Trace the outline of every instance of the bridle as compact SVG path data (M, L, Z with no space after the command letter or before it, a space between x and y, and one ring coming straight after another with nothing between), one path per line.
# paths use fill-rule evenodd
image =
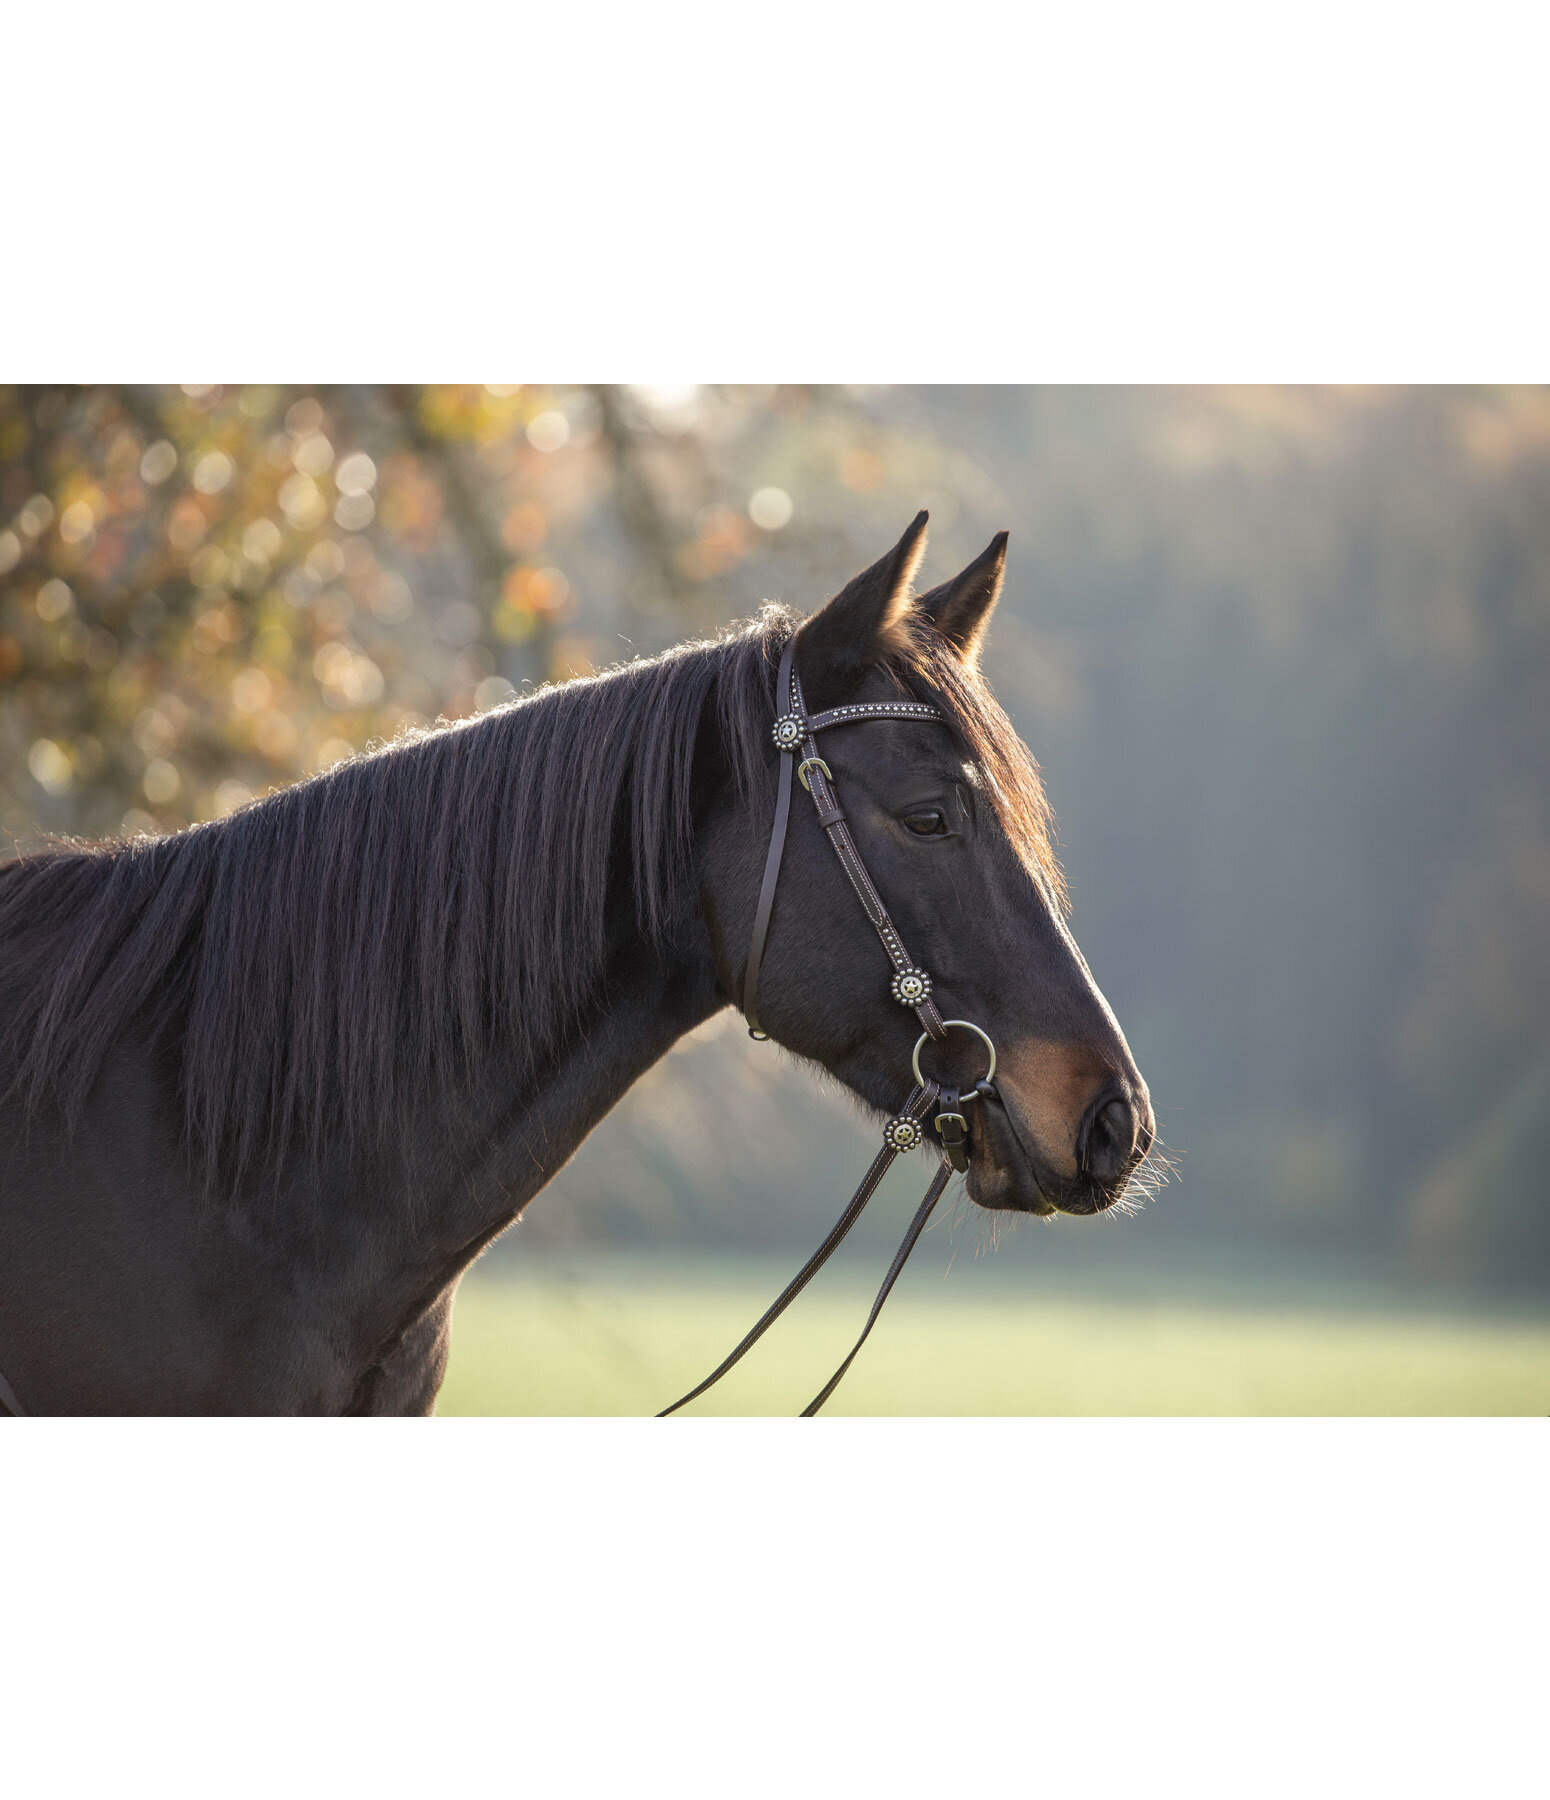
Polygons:
M859 1217L897 1156L926 1142L926 1120L935 1108L934 1124L944 1155L893 1259L855 1346L801 1416L815 1416L845 1375L865 1341L952 1174L968 1169L969 1141L964 1106L983 1096L992 1096L997 1053L987 1033L968 1020L943 1020L932 996L931 976L914 964L863 863L835 794L832 773L818 753L818 732L868 720L945 722L936 707L912 700L868 702L840 706L808 716L794 665L795 636L783 648L776 685L777 702L786 708L774 721L773 736L780 758L775 817L757 905L743 987L743 1009L752 1038L767 1041L757 1013L759 979L788 828L794 782L798 779L813 801L818 819L893 966L893 999L914 1011L923 1029L911 1057L915 1083L898 1114L883 1129L883 1145L838 1220L813 1255L729 1356L704 1380L658 1416L672 1415L718 1382L766 1332L828 1260ZM920 1070L921 1051L929 1040L943 1042L954 1027L975 1033L989 1052L988 1074L967 1091L943 1086ZM24 1409L0 1373L0 1406L21 1417Z
M744 979L742 1007L752 1038L766 1041L757 1010L759 979L788 827L794 781L799 778L814 804L817 817L893 966L893 999L913 1010L923 1029L911 1059L915 1083L899 1113L884 1127L882 1147L837 1222L812 1256L728 1357L704 1380L657 1416L674 1414L721 1379L767 1331L832 1255L864 1210L896 1156L926 1142L925 1121L935 1107L934 1125L944 1156L884 1278L864 1327L851 1352L800 1416L814 1416L842 1380L861 1348L953 1173L968 1169L969 1141L963 1106L983 1096L992 1096L997 1053L987 1033L968 1020L943 1020L933 998L931 976L914 964L859 854L835 794L832 772L817 752L819 731L871 720L945 722L937 708L917 701L862 702L807 715L794 663L795 635L784 646L776 684L778 714L772 730L780 761L774 823L763 874ZM990 1053L988 1074L967 1092L942 1086L921 1071L920 1055L928 1040L943 1042L954 1027L977 1035Z

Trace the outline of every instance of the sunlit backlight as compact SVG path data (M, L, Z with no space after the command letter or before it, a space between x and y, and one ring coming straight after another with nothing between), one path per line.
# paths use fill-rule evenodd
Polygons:
M748 504L748 515L755 525L766 531L776 531L786 527L793 515L793 503L788 493L779 487L769 486L757 490L751 497Z
M190 554L206 534L208 524L198 503L191 495L183 494L171 510L167 518L166 535L173 549L184 555Z
M19 538L15 532L8 530L0 532L0 575L6 574L16 567L22 554L22 546Z
M291 458L296 469L305 475L314 477L324 474L331 466L334 459L333 447L328 438L317 431L301 437L294 446Z
M515 697L516 689L508 679L498 674L492 674L479 681L474 691L474 703L477 711L483 712L509 701Z
M253 563L267 565L275 560L283 547L283 536L278 526L270 518L260 518L249 524L243 533L242 548L244 556Z
M534 572L527 587L528 602L534 610L551 615L557 614L565 608L571 593L571 585L563 571L555 567L545 567Z
M327 583L337 579L343 570L344 562L341 546L331 539L324 539L311 547L305 560L307 570L321 582Z
M196 615L191 634L194 648L202 654L214 655L241 636L243 631L242 616L228 600L220 599L214 604L205 607Z
M382 671L371 658L336 640L320 646L314 657L313 673L323 687L325 703L340 708L373 704L383 696L385 681Z
M551 409L537 415L527 426L526 436L533 448L544 453L552 453L565 445L570 437L570 422L562 411Z
M338 737L331 737L322 743L317 753L315 766L321 773L329 770L349 760L354 754L354 747L348 741Z
M164 758L157 757L149 761L142 779L142 789L147 799L152 805L159 806L169 803L181 789L181 777L175 765Z
M288 522L295 530L310 530L319 525L327 514L327 503L312 476L305 472L297 472L288 477L279 490L279 502Z
M66 618L74 609L74 596L69 586L62 580L56 578L48 581L41 586L37 594L35 604L39 617L50 624Z
M372 458L364 452L353 452L342 459L336 472L336 485L340 495L353 496L369 494L375 487L377 476L376 466Z
M259 721L255 733L255 742L261 753L277 763L288 763L295 755L298 746L299 736L296 726L289 716L278 711L267 712Z
M204 455L196 462L192 474L192 483L199 492L209 495L219 494L228 486L235 472L235 466L231 458L221 451L215 450Z
M32 495L17 514L16 525L21 532L30 538L38 536L51 522L54 516L54 505L47 495L40 493Z
M644 406L654 426L666 435L681 435L693 429L699 422L702 414L701 389L697 384L645 384L632 387L631 392Z
M323 419L322 407L316 399L309 396L296 400L287 410L284 423L287 431L297 437L319 430Z
M61 795L69 789L73 780L73 768L65 751L52 740L43 737L32 744L28 757L28 767L34 779L51 795Z
M131 735L135 743L148 758L162 755L176 743L177 729L173 721L158 708L146 708L137 716L131 729Z
M232 684L232 699L234 707L241 713L252 715L262 713L269 705L273 692L273 683L264 671L255 667L248 667L235 677Z
M73 546L82 545L91 539L95 530L95 518L92 507L84 501L77 501L65 507L59 518L58 529L60 537L65 543Z
M408 618L413 609L413 594L407 582L398 572L384 570L371 588L369 603L372 613L385 623L398 623Z
M251 802L254 797L252 790L240 779L230 778L222 781L217 787L214 796L214 809L217 817L225 817Z
M170 477L176 469L178 460L177 451L168 439L160 439L148 446L141 458L139 467L141 479L149 486L159 485Z
M348 531L360 531L371 523L375 515L375 505L370 493L345 493L340 496L334 508L334 519L341 528Z
M190 561L189 576L194 585L203 589L217 589L225 587L234 573L231 560L218 545L207 545L197 551Z

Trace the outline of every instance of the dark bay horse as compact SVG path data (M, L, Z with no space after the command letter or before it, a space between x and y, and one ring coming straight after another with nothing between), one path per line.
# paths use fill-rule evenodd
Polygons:
M845 791L852 833L904 936L932 970L945 1010L987 1023L1001 1051L996 1093L978 1113L968 1192L983 1208L1094 1213L1120 1199L1153 1142L1151 1103L1126 1041L1066 927L1037 770L981 679L979 649L1002 583L1006 534L951 582L912 598L926 516L805 623L772 606L751 626L415 736L173 837L44 851L0 868L0 1367L29 1413L430 1413L446 1366L453 1296L462 1271L519 1213L642 1072L739 993L774 800L774 668L789 636L811 708L906 695L936 705L950 729L838 732L826 752ZM762 1025L884 1115L898 1104L917 1026L890 996L870 927L812 819L793 825L762 966Z

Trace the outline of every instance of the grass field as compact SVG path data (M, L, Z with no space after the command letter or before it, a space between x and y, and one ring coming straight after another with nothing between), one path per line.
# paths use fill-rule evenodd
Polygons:
M1069 1293L1002 1279L911 1283L909 1272L826 1415L1550 1414L1550 1321L1458 1307L1417 1310L1384 1298L1173 1297ZM587 1272L475 1273L463 1286L456 1307L451 1367L437 1408L441 1415L645 1415L660 1409L708 1373L745 1333L793 1270L796 1260L681 1267L603 1261ZM703 1413L791 1415L812 1397L854 1341L872 1297L869 1285L830 1273L819 1279L734 1372L690 1410Z

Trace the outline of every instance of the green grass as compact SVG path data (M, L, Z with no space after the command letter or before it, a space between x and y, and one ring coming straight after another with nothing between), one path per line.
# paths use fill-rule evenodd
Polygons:
M1318 1301L1085 1297L1002 1281L962 1282L953 1293L906 1278L825 1413L839 1415L1550 1414L1550 1325L1539 1320ZM746 1332L790 1273L785 1263L674 1270L603 1263L588 1276L477 1273L464 1284L456 1306L451 1366L437 1409L441 1415L645 1415L660 1409L708 1373ZM745 1361L692 1412L792 1415L815 1393L855 1340L872 1290L830 1274L805 1293Z

